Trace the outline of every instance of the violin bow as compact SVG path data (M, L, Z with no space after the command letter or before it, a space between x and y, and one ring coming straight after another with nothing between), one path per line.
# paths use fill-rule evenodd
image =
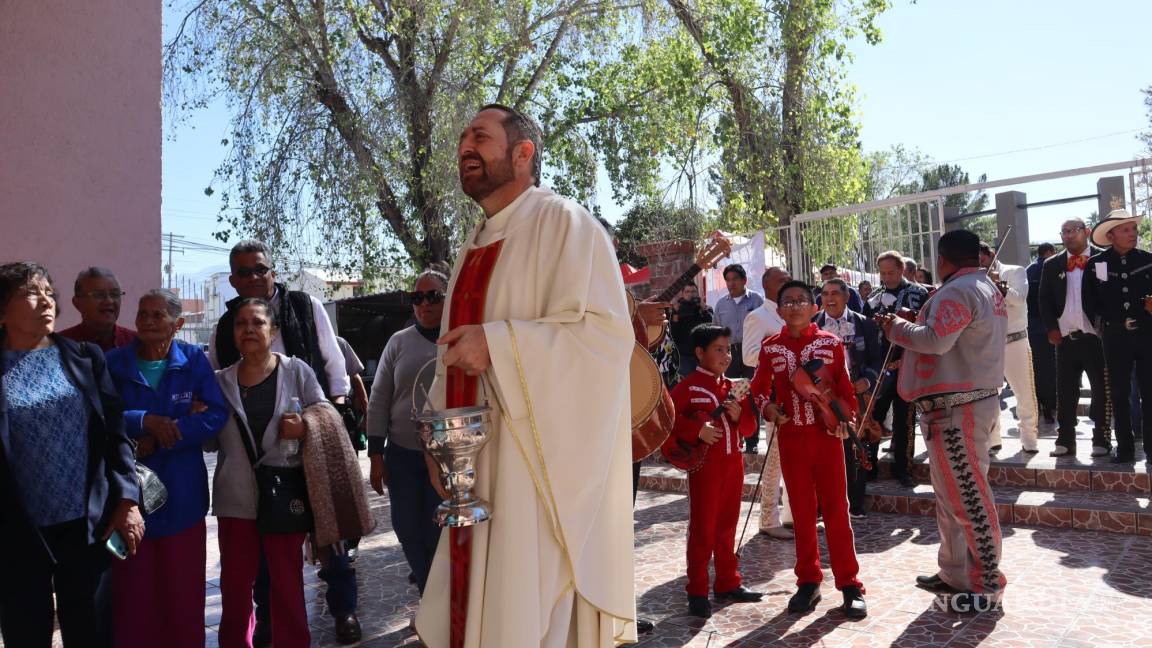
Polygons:
M1003 248L1005 243L1012 232L1015 225L1010 224L1007 228L1004 235L996 249L987 269L987 275L991 276L992 268L996 262L1000 253Z

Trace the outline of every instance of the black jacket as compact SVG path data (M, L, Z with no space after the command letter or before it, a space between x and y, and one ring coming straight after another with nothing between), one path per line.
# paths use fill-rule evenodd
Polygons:
M1086 314L1100 332L1108 334L1112 331L1137 331L1145 335L1152 334L1152 317L1144 307L1144 297L1152 294L1152 253L1135 248L1122 257L1111 248L1091 257L1086 267L1083 284L1083 307ZM1096 265L1106 263L1107 281L1099 281Z
M1060 253L1049 257L1044 263L1041 275L1039 290L1039 307L1042 323L1046 331L1060 330L1058 321L1064 311L1067 292L1066 272L1069 253L1065 250ZM1090 245L1087 251L1090 257L1103 251Z
M95 344L75 342L52 333L50 339L58 347L65 372L87 400L89 407L87 494L87 522L89 543L98 542L119 502L125 498L139 503L141 495L135 467L134 445L126 435L121 402L106 367L102 351ZM9 559L44 561L50 562L54 560L38 530L29 520L20 499L8 463L10 444L6 400L0 383L0 491L0 546L7 550ZM0 346L3 342L3 332L0 331Z

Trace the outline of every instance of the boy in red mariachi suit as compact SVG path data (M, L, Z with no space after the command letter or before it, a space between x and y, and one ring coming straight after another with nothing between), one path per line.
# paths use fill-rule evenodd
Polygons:
M848 428L842 423L834 429L827 429L821 418L819 404L806 399L793 387L794 373L803 371L802 364L820 359L832 377L828 386L851 410L844 413L850 421L856 413L857 401L846 367L842 341L833 334L819 329L811 320L816 311L811 289L801 281L790 281L782 286L777 296L778 312L786 324L786 329L762 342L757 370L751 385L752 397L769 420L778 420L778 439L783 477L791 498L797 559L795 570L799 590L788 603L789 612L809 612L821 601L820 584L823 578L817 540L817 506L823 515L826 535L836 587L842 591L844 600L842 610L850 619L863 619L867 614L848 512L845 457L842 439L847 438Z
M751 436L756 420L750 409L741 417L742 409L749 408L747 398L741 402L726 402L732 383L724 374L732 360L729 328L703 323L692 330L691 338L699 366L671 390L676 412L672 436L688 445L707 444L702 466L688 476L690 511L687 548L687 593L690 614L704 618L711 617L708 567L710 559L715 558L715 596L718 601L756 602L761 600L763 594L743 588L734 548L744 477L743 454L743 437ZM719 408L724 408L716 419L712 415Z

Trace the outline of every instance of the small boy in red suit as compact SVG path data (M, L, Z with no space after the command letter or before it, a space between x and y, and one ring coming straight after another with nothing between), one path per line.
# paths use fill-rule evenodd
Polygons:
M715 581L713 589L717 601L756 602L764 595L744 588L738 571L734 545L744 479L743 438L752 435L756 423L747 398L732 401L728 397L733 383L723 375L732 360L729 328L703 323L690 331L698 368L678 383L671 392L677 414L669 443L704 453L701 462L688 472L690 512L687 548L687 593L690 614L704 618L711 617L708 567L710 559L715 559Z
M778 441L784 482L789 493L795 532L797 591L788 604L789 612L809 612L820 602L820 584L823 579L817 537L817 508L822 512L835 585L843 594L842 612L850 619L863 619L867 614L848 512L845 459L843 440L848 434L848 423L840 423L830 429L825 423L820 410L830 402L829 394L822 392L807 398L796 388L796 376L815 359L823 364L831 394L843 407L840 411L848 421L853 420L857 407L857 398L847 371L842 341L831 333L819 329L811 320L817 310L811 289L801 281L788 281L777 294L778 313L785 322L785 329L762 342L757 370L751 385L752 397L767 419L778 421Z

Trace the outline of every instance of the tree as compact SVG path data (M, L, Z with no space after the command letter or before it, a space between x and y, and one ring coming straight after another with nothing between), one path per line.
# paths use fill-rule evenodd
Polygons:
M197 0L164 50L168 106L184 115L220 96L232 111L232 137L223 142L228 151L213 183L224 186L221 239L236 231L258 235L302 258L317 255L334 264L370 274L406 261L417 267L449 258L478 212L457 188L454 142L475 109L486 102L501 102L535 114L543 124L551 185L579 199L588 197L596 183L596 147L610 140L597 125L660 98L649 86L624 87L637 77L619 70L653 53L638 46L587 57L591 48L624 40L635 4L592 0L516 1L497 3L437 0ZM637 155L637 146L651 146L651 138L638 137L617 149L613 176L619 186L642 193L652 184L653 167ZM608 81L597 75L615 70Z
M864 198L866 168L859 150L857 129L853 117L854 89L844 81L843 64L850 56L845 42L860 32L871 45L880 40L873 19L888 6L887 0L867 0L835 3L831 0L696 0L667 0L670 8L698 48L705 65L702 82L716 87L720 97L713 132L722 160L713 176L725 225L737 229L788 226L794 214L827 206L857 202ZM786 238L780 236L779 245L787 247Z
M691 206L676 207L655 201L637 203L627 212L616 227L617 255L621 261L639 268L647 264L647 260L636 252L637 245L649 242L689 239L694 240L701 238L709 228L709 219L703 212Z

